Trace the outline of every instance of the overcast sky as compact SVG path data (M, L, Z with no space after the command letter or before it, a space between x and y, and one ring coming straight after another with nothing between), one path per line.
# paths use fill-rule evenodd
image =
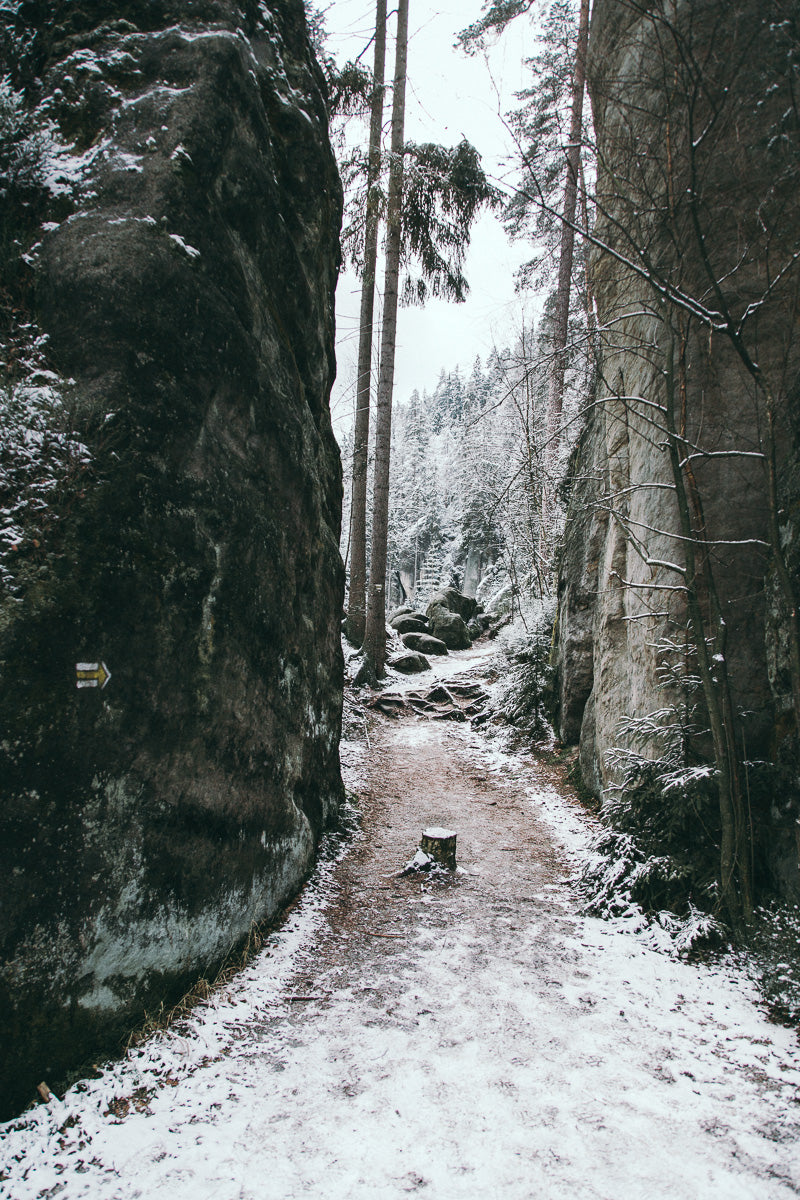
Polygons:
M522 60L533 52L533 36L528 18L518 18L490 52L488 63L483 56L468 57L453 47L458 32L474 21L481 11L481 0L411 0L406 127L406 139L454 145L465 135L481 153L485 170L495 179L505 176L512 143L500 116L514 106L514 93L524 86ZM528 256L524 244L510 244L495 216L483 215L475 227L465 270L471 288L468 300L459 306L432 299L424 308L402 308L399 315L395 384L395 402L404 403L414 388L433 390L442 367L470 366L477 353L484 359L494 344L507 344L519 301L514 292L513 276L516 266ZM340 429L350 423L353 404L360 282L349 273L342 275L337 296L337 339L338 377L332 398L335 425ZM339 61L359 55L374 29L374 0L334 0L326 12L330 49ZM387 79L393 74L393 22L390 18L390 40L387 50ZM372 48L363 58L368 67L372 65Z

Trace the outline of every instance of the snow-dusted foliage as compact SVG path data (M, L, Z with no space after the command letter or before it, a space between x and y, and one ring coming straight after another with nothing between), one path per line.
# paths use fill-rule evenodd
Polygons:
M664 706L643 716L626 716L617 723L616 744L605 754L611 781L603 795L601 818L604 826L593 847L596 857L583 872L582 883L588 911L605 916L618 916L634 904L659 921L687 946L718 939L720 931L715 918L726 911L720 883L720 847L723 841L718 772L711 755L709 732L700 679L687 667L694 650L689 642L681 644L665 637L656 644L660 659L659 678ZM776 768L766 761L746 759L741 764L743 786L751 812L765 806L777 782ZM759 844L753 844L754 877L759 885L768 883ZM710 925L700 914L714 914Z
M89 451L73 431L67 396L70 386L47 366L45 339L25 311L25 275L35 261L37 246L29 244L38 234L45 198L65 194L71 190L74 161L49 119L27 107L21 94L6 77L0 79L0 242L5 264L5 286L0 295L0 365L4 377L0 388L0 584L4 594L20 597L26 565L44 546L54 524L66 514L66 489L90 463Z
M498 710L509 724L527 736L537 738L553 736L548 718L551 708L553 673L550 655L556 602L550 597L543 601L534 602L516 628L516 635L506 638L505 651L509 661L498 693Z
M41 186L44 182L47 157L51 145L48 135L35 126L31 112L24 108L22 95L13 89L7 77L0 80L0 198L4 199L10 195L17 199Z
M775 903L756 909L746 950L734 952L736 968L754 981L768 1005L779 1019L797 1027L800 1022L800 958L797 953L800 942L800 905Z
M719 815L713 769L706 762L693 761L689 736L690 724L685 713L670 706L639 721L626 720L620 724L620 745L608 755L618 780L606 793L601 816L604 826L593 847L597 857L584 868L582 883L588 911L604 916L619 916L635 904L651 915L673 914L663 920L689 946L719 935L719 926L707 913L718 908L718 875Z
M66 491L73 491L78 477L90 464L90 452L71 429L70 410L64 396L68 389L63 380L43 364L42 340L30 325L19 329L13 343L4 347L5 367L20 376L0 386L0 584L10 595L20 595L24 565L42 547L55 524L67 513Z
M451 583L478 597L486 609L509 616L547 589L549 556L542 530L543 456L542 445L545 434L546 366L539 356L541 342L525 329L512 350L491 353L484 366L477 358L468 376L459 368L441 374L433 394L414 392L407 404L398 406L394 427L390 505L389 570L399 572L407 591L413 596L420 582Z
M428 587L451 583L476 596L487 611L510 618L550 590L564 522L565 479L579 420L590 392L593 369L583 315L574 317L567 363L562 428L556 440L547 417L549 365L552 353L552 304L548 303L536 330L523 314L511 346L491 353L484 364L476 357L469 372L460 367L442 372L432 393L415 391L406 403L395 406L390 489L389 572L399 574L407 593L413 597L421 584L422 600Z
M38 227L44 201L49 198L74 199L88 162L102 150L95 146L81 156L60 137L53 119L53 105L48 99L37 110L27 106L22 93L14 89L7 76L0 79L0 245L6 260L6 271L16 263L32 261L30 252L23 252L22 245Z

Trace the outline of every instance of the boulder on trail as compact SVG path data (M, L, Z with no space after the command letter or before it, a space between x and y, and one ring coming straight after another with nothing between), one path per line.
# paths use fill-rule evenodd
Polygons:
M410 609L406 612L400 613L393 613L389 619L389 623L394 626L394 624L397 620L412 619L427 623L427 618L425 614L417 609Z
M470 647L472 642L468 629L463 619L457 612L451 611L441 605L430 604L428 608L429 626L431 633L442 641L449 649L456 650L466 649Z
M405 614L394 618L389 623L391 627L400 634L415 632L428 632L428 623L426 618L418 614Z
M387 623L392 624L393 620L396 618L404 615L413 614L415 610L410 605L401 605L389 611L387 615ZM418 616L422 614L414 614Z
M391 657L387 660L387 665L397 671L404 674L415 674L430 670L430 664L424 655L411 651L408 652L401 652Z
M402 636L403 643L408 649L420 652L425 655L446 655L448 651L447 645L437 638L425 633L413 632Z
M454 588L448 587L439 590L432 595L426 610L429 621L431 617L431 610L438 607L457 614L466 622L474 616L478 609L477 601L472 597L468 597Z

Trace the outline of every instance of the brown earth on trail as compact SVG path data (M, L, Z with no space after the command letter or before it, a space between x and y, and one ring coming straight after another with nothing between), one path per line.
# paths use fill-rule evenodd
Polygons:
M432 935L450 925L473 919L490 928L497 921L507 937L509 914L523 922L533 906L548 903L546 893L569 888L570 866L553 843L550 831L536 814L522 787L514 787L480 761L466 716L452 717L452 707L468 708L487 696L474 676L446 680L426 692L385 693L372 699L362 717L363 741L342 746L343 773L349 788L358 796L362 835L336 868L337 894L327 911L327 928L319 935L315 949L315 968L324 962L334 973L325 986L341 987L374 975L376 992L387 965L419 931L430 930ZM418 848L423 829L440 824L457 832L457 870L403 871ZM543 788L552 786L549 770L529 760L532 777L540 775ZM310 975L296 988L313 987Z

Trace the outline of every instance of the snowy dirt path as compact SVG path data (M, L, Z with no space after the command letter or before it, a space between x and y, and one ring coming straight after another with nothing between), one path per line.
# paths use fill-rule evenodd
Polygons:
M325 865L265 954L179 1032L163 1036L89 1086L8 1126L0 1161L0 1194L10 1197L167 1197L172 1200L400 1197L412 1193L438 1198L653 1200L660 1197L768 1200L800 1193L800 1075L795 1034L769 1023L753 1004L748 988L711 969L675 962L624 927L579 916L569 877L586 836L583 813L556 793L536 764L501 754L469 727L419 719L372 719L369 750L350 748L349 770L361 793L362 831L341 859ZM396 877L426 825L447 824L458 832L459 874Z

